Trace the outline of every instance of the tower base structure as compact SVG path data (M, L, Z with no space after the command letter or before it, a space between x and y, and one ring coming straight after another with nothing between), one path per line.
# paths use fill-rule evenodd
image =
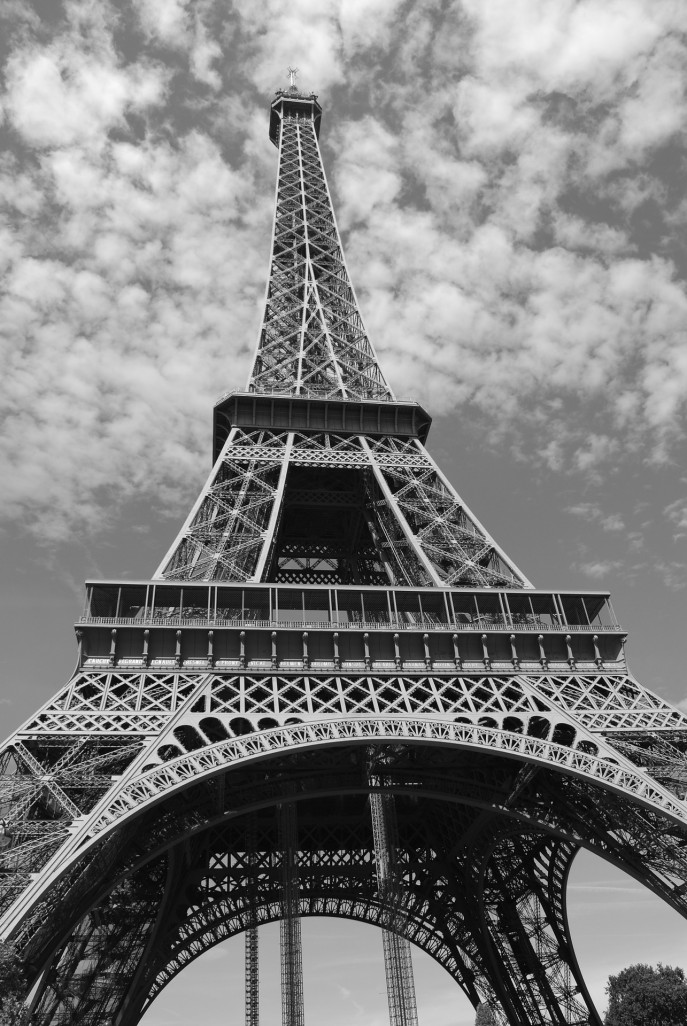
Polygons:
M686 907L685 717L632 680L624 666L623 639L605 595L482 590L253 586L92 581L86 610L77 625L82 656L75 677L3 749L2 798L10 844L0 852L4 935L18 945L34 975L33 1021L39 1026L64 1022L134 1024L182 967L220 940L283 916L284 886L278 809L294 804L298 811L298 913L353 918L401 934L442 963L475 1004L488 999L503 1024L598 1023L572 950L565 908L565 882L574 854L584 846L639 879L683 914ZM397 825L393 894L379 884L369 793L394 795ZM375 619L363 619L363 605L375 597ZM518 611L525 598L536 611L527 617ZM573 622L583 608L595 623ZM455 607L476 609L471 621ZM241 610L232 621L218 611Z

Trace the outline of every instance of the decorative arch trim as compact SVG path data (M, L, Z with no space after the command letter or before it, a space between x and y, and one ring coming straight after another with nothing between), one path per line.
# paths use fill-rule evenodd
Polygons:
M331 717L266 730L209 745L116 783L113 790L87 818L74 821L70 828L71 838L44 868L42 877L27 888L7 914L3 926L3 937L10 937L21 919L49 886L92 847L121 825L184 788L236 766L336 744L374 744L443 745L483 753L498 754L580 778L627 797L683 825L687 824L687 803L681 802L645 774L613 759L595 756L561 744L487 726L448 720L394 716Z
M480 725L444 720L393 716L329 718L266 730L253 734L226 740L183 755L161 766L154 767L125 782L105 806L96 811L87 825L86 837L95 839L118 823L198 780L224 771L233 765L336 744L369 743L439 744L501 754L528 762L533 762L590 780L603 787L617 791L682 822L687 824L687 807L645 774L616 762L550 741Z
M461 966L450 948L440 937L409 910L405 918L399 917L398 911L377 901L338 896L334 897L321 896L300 900L299 915L304 918L321 917L341 918L398 933L431 957L448 972L462 988ZM188 943L176 953L176 957L159 969L142 1006L145 1012L166 986L193 961L217 944L241 933L250 925L247 912L223 915L218 911L216 916L204 923L188 937ZM280 921L282 915L280 902L268 901L258 907L259 925ZM476 970L468 952L459 946L464 962Z

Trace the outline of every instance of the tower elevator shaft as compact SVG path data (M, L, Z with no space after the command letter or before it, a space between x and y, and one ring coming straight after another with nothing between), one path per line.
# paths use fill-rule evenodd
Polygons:
M259 1026L259 947L257 917L257 911L254 904L250 906L249 924L244 936L245 996L245 1026ZM246 860L249 871L254 879L257 875L257 841L256 818L254 814L249 816L246 831Z
M406 913L396 857L398 842L398 831L394 796L374 792L370 794L370 808L372 823L377 879L380 898L388 907L390 914L389 926L382 931L387 994L390 1026L418 1026L417 1008L410 942L402 934Z
M282 1013L282 1026L304 1026L303 980L301 926L299 908L298 846L297 809L294 801L279 805L278 812L279 843L282 861L280 935Z

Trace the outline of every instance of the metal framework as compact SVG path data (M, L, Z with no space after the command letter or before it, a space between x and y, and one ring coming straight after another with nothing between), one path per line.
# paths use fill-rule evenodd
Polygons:
M295 802L291 801L278 805L278 830L281 861L281 907L280 930L282 1020L282 1026L304 1026L304 1016L301 926L299 912L300 896L299 892L297 811Z
M259 1026L259 941L257 915L255 910L251 908L250 921L245 931L244 948L244 970L245 982L244 986L245 1002L245 1026ZM253 870L254 876L257 871L257 831L256 816L251 816L248 821L246 831L246 862L248 867Z
M389 929L383 929L382 934L390 1026L417 1026L418 1021L410 941L403 934L406 915L404 904L404 892L397 862L398 834L394 795L373 790L370 795L370 805L377 880L380 899L394 910L395 914ZM373 773L370 782L371 786L380 785Z
M565 889L571 861L584 846L640 880L684 916L687 912L687 717L632 678L625 661L624 636L605 592L537 591L471 513L424 448L431 419L417 403L395 398L379 368L350 284L319 153L320 105L294 88L278 93L271 107L270 136L280 150L275 223L265 314L248 388L222 396L214 409L213 471L179 534L149 581L89 581L84 611L77 622L78 665L70 681L0 748L0 937L14 942L26 965L34 1026L135 1026L163 988L192 960L227 937L246 932L246 1026L258 1026L257 930L264 922L281 921L286 1024L303 1023L300 917L339 915L377 925L383 931L392 1023L415 1023L408 944L415 944L442 964L476 1007L487 1000L499 1026L601 1026L571 947Z

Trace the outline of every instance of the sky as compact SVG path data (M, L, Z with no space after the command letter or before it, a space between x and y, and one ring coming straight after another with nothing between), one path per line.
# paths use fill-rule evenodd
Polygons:
M687 706L682 647L687 585L687 422L685 123L687 119L687 14L682 0L295 0L1 0L0 308L0 722L10 732L68 678L76 653L71 625L80 612L85 577L149 577L167 549L209 469L212 403L219 392L244 385L259 327L269 252L277 155L267 136L269 101L296 65L301 89L317 93L324 109L321 145L348 261L366 324L395 393L419 399L435 417L428 447L481 520L537 587L610 589L636 676L669 699ZM590 859L571 898L579 904L580 941L600 994L603 975L637 959L687 965L684 925ZM373 1026L380 1014L362 966L346 973L350 1021ZM429 972L423 1026L457 1023L458 1013ZM198 996L202 961L166 991ZM172 1026L179 996L145 1022ZM334 926L312 924L313 959ZM627 926L629 908L642 910L642 933ZM223 996L202 983L222 1022ZM206 975L225 958L224 947L208 956Z

